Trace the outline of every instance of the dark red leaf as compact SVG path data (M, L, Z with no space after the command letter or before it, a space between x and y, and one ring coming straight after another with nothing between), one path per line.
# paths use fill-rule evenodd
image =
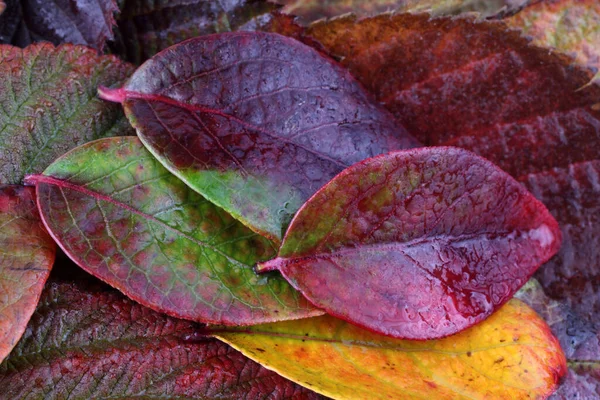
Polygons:
M291 217L307 198L344 168L365 158L397 149L412 147L418 144L387 112L374 103L371 99L344 69L307 46L279 35L262 33L229 33L188 40L159 54L140 67L122 89L100 92L104 98L123 102L126 114L143 142L168 169L194 189L254 230L278 241Z
M358 21L353 17L341 18L312 25L305 34L320 42L332 55L342 59L342 64L382 102L410 132L427 145L447 145L463 147L487 158L515 177L556 167L565 167L572 163L596 158L600 150L600 111L594 104L600 102L600 87L593 85L585 86L593 76L592 71L575 66L569 57L528 44L528 40L498 22L477 21L472 18L431 18L427 15L400 14L379 16Z
M247 26L251 27L252 23L261 16L280 7L265 0L229 0L225 2L217 0L171 0L167 2L150 0L125 0L117 19L116 40L109 45L114 51L125 59L134 63L139 64L164 49L181 41L195 37L214 33L239 30Z
M112 29L115 22L113 14L119 9L115 0L22 0L24 22L33 41L50 41L56 45L64 43L80 44L89 46L98 50L102 50L107 39L113 39Z
M8 358L0 366L0 382L3 398L75 398L79 399L138 398L150 399L167 398L206 399L321 399L322 397L289 381L262 367L223 343L202 337L202 326L162 315L129 300L117 292L95 282L52 280L47 286L23 338Z
M345 170L319 191L301 208L292 221L276 259L260 264L259 270L278 270L314 304L332 314L377 332L401 338L428 339L451 335L484 319L508 300L542 263L548 260L560 247L560 232L556 222L543 205L527 192L523 186L488 161L462 149L437 147L396 152L366 160Z

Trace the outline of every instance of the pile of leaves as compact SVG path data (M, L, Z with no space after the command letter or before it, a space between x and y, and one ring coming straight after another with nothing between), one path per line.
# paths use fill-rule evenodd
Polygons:
M6 0L0 3L0 74L0 379L6 398L226 398L231 399L404 398L600 398L600 182L600 88L594 78L600 59L600 5L592 0L553 0L544 2L410 1L284 1L282 5L261 0L197 1L108 0L56 2Z

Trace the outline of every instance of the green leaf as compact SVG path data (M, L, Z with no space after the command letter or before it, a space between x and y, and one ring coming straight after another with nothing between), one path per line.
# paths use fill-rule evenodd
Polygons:
M56 245L43 226L38 213L35 202L35 191L31 188L19 186L5 186L0 188L0 361L6 357L22 335L29 320L36 307L45 282L55 259Z
M249 230L224 211L203 198L166 170L143 146L136 137L104 139L86 144L61 157L41 174L27 179L37 184L38 203L44 223L66 253L81 267L120 290L133 299L156 310L178 317L210 323L241 325L306 317L323 313L313 307L279 275L257 276L252 268L256 262L273 256L275 251L271 242Z
M121 134L132 134L127 122L118 106L111 105L96 98L97 85L112 85L122 81L132 72L131 66L111 56L100 56L93 50L84 46L64 45L57 47L47 43L30 45L23 50L7 45L0 45L0 184L19 184L26 174L39 173L55 159L70 149L94 139Z

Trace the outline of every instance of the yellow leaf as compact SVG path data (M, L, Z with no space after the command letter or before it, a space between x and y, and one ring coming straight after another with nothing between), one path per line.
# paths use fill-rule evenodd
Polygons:
M565 357L558 343L543 320L530 308L518 300L512 300L485 321L454 336L433 341L412 341L395 339L377 335L329 316L213 331L214 336L228 343L250 358L298 383L334 399L511 399L544 398L554 391L566 370Z

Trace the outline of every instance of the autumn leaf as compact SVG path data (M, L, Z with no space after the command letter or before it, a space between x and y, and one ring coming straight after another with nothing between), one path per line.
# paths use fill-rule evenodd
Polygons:
M265 0L230 0L225 2L216 0L174 0L168 2L125 0L120 14L117 18L118 28L115 42L110 44L113 52L138 65L165 48L187 39L208 34L238 30L252 24L258 18L280 7Z
M19 186L0 186L0 294L0 361L6 357L17 343L24 331L29 320L36 307L44 285L52 267L55 257L56 245L44 228L40 219L35 202L35 193L33 189Z
M367 95L348 73L330 60L305 45L279 35L260 33L227 33L197 38L174 46L153 58L138 69L121 90L100 90L101 98L122 102L127 115L145 146L173 173L194 189L252 229L278 242L290 219L307 198L345 167L370 156L417 145L416 141Z
M431 339L450 335L483 320L512 297L540 265L556 253L560 245L560 228L545 207L512 178L489 162L461 149L437 147L391 153L366 160L345 170L315 194L299 211L290 224L277 258L260 264L259 271L278 270L315 305L331 314L381 334L410 339Z
M66 43L86 45L98 50L102 50L106 41L113 38L112 28L115 23L114 14L118 9L116 0L71 0L67 1L61 0L22 0L24 24L26 27L30 42L49 41L56 45ZM30 43L20 43L25 46Z
M132 72L131 67L112 56L98 56L95 51L82 46L64 45L58 47L46 43L32 45L23 50L7 45L0 45L0 184L19 184L26 174L39 173L60 155L81 144L102 137L133 133L119 108L97 99L96 90L98 85L111 85L120 82Z
M600 69L600 3L595 0L548 0L538 2L519 13L505 20L509 26L521 29L524 33L532 37L537 45L555 48L569 54L574 54L578 63Z
M515 177L596 158L600 148L600 110L594 105L600 101L600 86L587 84L593 76L592 71L575 66L569 57L530 45L519 33L498 22L477 21L472 18L431 18L427 15L398 14L381 16L360 20L349 17L313 24L304 34L319 42L334 56L390 110L407 130L426 145L447 145L463 147L487 158Z
M135 303L101 284L78 279L78 281L53 279L48 284L23 338L8 358L0 366L0 380L4 398L56 398L97 399L120 398L250 399L295 400L321 399L320 396L294 384L248 359L228 346L215 340L198 340L196 333L201 330L199 325L165 316Z
M566 370L564 355L545 323L529 308L518 300L512 300L485 321L450 338L430 341L407 341L379 336L329 316L242 328L212 329L213 335L230 344L252 359L292 380L333 398L356 399L397 399L401 398L432 399L500 398L509 399L544 398L554 391Z
M223 211L194 192L169 172L133 137L104 139L81 146L55 161L40 175L28 177L28 182L36 184L40 213L46 226L65 253L82 268L118 289L131 298L153 309L174 316L198 321L231 325L243 325L320 315L321 311L314 308L282 278L276 275L261 277L255 275L252 268L256 262L272 256L274 252L272 243L250 231Z

